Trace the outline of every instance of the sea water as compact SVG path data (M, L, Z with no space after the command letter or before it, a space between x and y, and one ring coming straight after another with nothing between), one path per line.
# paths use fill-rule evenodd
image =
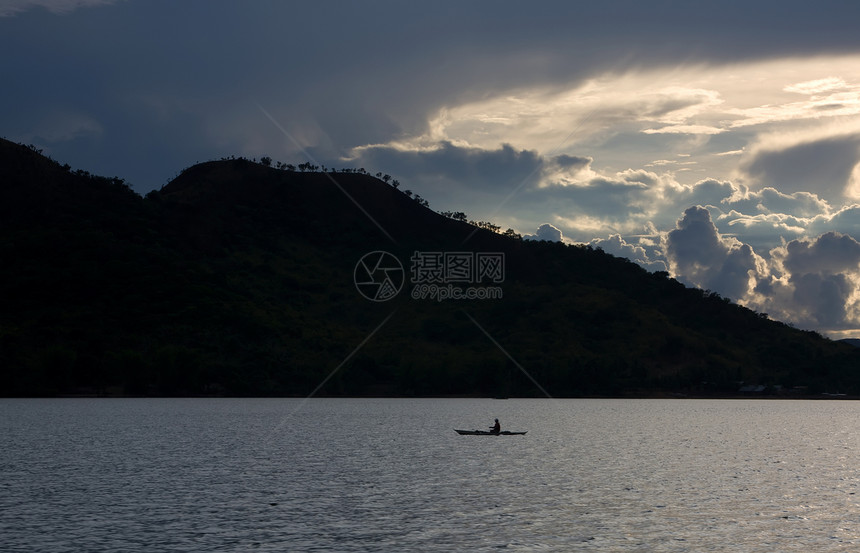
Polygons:
M860 551L860 445L857 428L860 403L848 401L726 400L238 399L0 399L0 550L5 552L162 551L520 551L693 552ZM453 428L485 429L498 417L504 430L528 430L525 436L459 436Z

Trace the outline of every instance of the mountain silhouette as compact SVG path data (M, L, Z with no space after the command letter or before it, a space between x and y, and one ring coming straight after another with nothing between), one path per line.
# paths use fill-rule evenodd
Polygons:
M163 188L140 197L119 177L105 178L63 166L33 148L1 140L0 149L0 396L106 395L375 395L574 396L737 395L741 389L791 397L831 393L859 394L858 349L771 320L710 292L685 287L664 273L651 274L634 264L588 247L526 241L436 213L424 201L362 171L301 171L240 158L206 162L187 168ZM439 301L439 294L466 294L472 297Z

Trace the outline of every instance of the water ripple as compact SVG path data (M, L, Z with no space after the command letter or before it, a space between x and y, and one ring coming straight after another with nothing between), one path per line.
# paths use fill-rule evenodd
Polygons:
M860 507L857 472L852 463L860 446L854 427L860 406L852 402L592 400L310 400L297 411L299 400L0 400L0 543L4 552L150 551L594 551L607 552L800 551L853 551L860 545ZM529 430L527 436L457 436L453 427L481 427L496 416L512 429Z

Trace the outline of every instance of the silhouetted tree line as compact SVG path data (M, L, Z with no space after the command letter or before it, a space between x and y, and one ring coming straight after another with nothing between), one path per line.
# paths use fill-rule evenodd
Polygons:
M439 214L457 221L466 222L476 227L490 231L511 238L519 240L522 239L522 235L518 233L511 228L506 229L504 232L501 232L501 227L490 222L469 220L465 213L461 212L444 211Z
M346 167L338 169L334 168L328 168L323 164L318 165L309 161L297 164L292 164L279 161L274 161L274 168L280 170L292 172L303 172L312 173L317 172L335 174L360 174L373 176L398 190L401 184L399 180L386 173L380 172L372 174L364 168L350 168ZM255 158L248 159L242 156L221 157L219 161L234 161L239 160L253 163L257 163L265 167L273 167L273 159L268 156L261 157L259 161ZM407 190L403 192L408 196L411 197L420 205L429 208L429 201L420 197Z
M106 177L93 174L88 171L82 169L72 170L71 166L67 163L61 165L55 160L48 155L43 154L43 149L39 148L33 144L16 143L26 148L37 155L51 162L66 172L96 182L111 185L119 186L126 189L131 190L131 186L124 179L117 176L111 177Z
M292 164L279 161L274 161L274 168L286 171L313 172L372 175L364 168L327 168L324 164L317 165L310 161L297 164ZM221 161L233 161L238 159L260 164L266 167L272 167L273 163L273 159L268 156L261 157L259 161L255 158L248 159L243 157L230 156L220 158ZM397 189L401 183L390 175L382 172L378 172L373 176Z

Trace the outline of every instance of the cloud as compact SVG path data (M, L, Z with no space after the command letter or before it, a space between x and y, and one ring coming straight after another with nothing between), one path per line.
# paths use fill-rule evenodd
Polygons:
M754 181L764 187L772 187L792 193L813 189L821 197L836 200L845 197L853 169L860 161L860 132L839 136L828 136L795 142L770 145L765 137L763 144L753 149L748 158L742 162L741 169Z
M568 215L575 213L587 214L592 217L600 217L612 221L627 220L633 215L642 213L642 196L648 189L648 185L640 182L629 182L622 179L598 177L589 181L584 185L557 186L545 192L546 196L554 201L561 202L558 207L565 209Z
M668 267L665 261L661 259L651 259L647 250L641 245L627 242L620 234L614 234L605 239L594 239L589 242L591 246L601 249L605 252L614 256L628 259L653 272L658 271L667 271Z
M728 213L719 215L715 223L720 231L725 236L732 236L748 244L753 245L756 250L765 251L782 244L786 241L805 235L807 231L807 221L783 214L773 214L745 215L732 210Z
M577 172L590 166L593 161L593 157L581 156L576 156L564 154L553 157L552 160L558 167L567 171Z
M648 134L696 134L709 135L722 133L725 130L716 127L705 125L671 125L653 129L646 129L641 132Z
M849 235L856 238L860 238L860 205L852 205L844 207L829 215L823 215L813 218L809 223L807 227L807 233L813 236L819 235L833 231Z
M425 188L432 191L431 202L437 209L461 209L480 194L485 209L496 209L505 194L515 192L510 208L495 215L478 212L469 215L519 229L533 228L549 216L551 223L540 224L538 232L524 234L527 239L581 242L629 259L651 271L668 270L681 281L715 291L744 304L770 312L787 321L814 320L805 316L795 318L785 306L796 304L781 286L788 281L791 270L773 264L766 253L813 232L860 231L860 208L833 211L829 202L808 191L785 193L771 186L754 191L730 181L707 178L690 185L682 185L668 172L628 169L607 176L592 169L592 156L562 154L548 158L507 145L491 150L445 143L415 151L380 146L358 150L359 159L366 167L398 167L406 173L389 172L426 197ZM524 174L531 177L521 189L510 179L513 174L522 181Z
M689 285L716 292L750 308L803 328L814 329L833 336L841 336L860 326L860 242L848 235L829 230L815 238L801 236L808 221L781 214L763 214L753 217L733 212L724 215L731 220L731 228L740 225L747 227L735 237L720 233L709 210L700 206L687 208L671 231L664 233L654 230L653 236L663 236L656 248L651 238L641 237L638 244L617 234L604 239L593 239L588 243L609 253L630 259L650 270L668 270L675 278ZM753 247L738 238L767 232L781 225L784 236L794 237L772 248L763 256L757 254ZM818 216L815 228L824 228L827 224L847 226L860 224L860 206L839 211L831 216Z
M667 232L665 252L671 272L680 280L701 288L714 290L735 300L745 298L754 287L758 276L764 269L764 260L754 252L750 246L742 243L735 239L722 237L713 223L709 211L699 206L688 208L674 230Z
M827 77L827 78L811 80L786 86L784 90L801 94L810 95L818 94L838 89L844 89L849 87L843 78L835 77Z
M796 319L801 314L802 324L828 328L840 327L845 324L849 306L848 301L857 286L844 274L826 274L804 273L791 276L790 282L794 287L794 296L795 308L791 316Z
M772 187L766 187L756 192L743 191L736 195L725 200L727 206L747 214L761 213L766 214L783 214L798 217L813 217L830 213L830 204L813 193L802 191L786 194Z
M829 231L815 239L807 238L797 239L771 251L773 275L760 286L758 303L778 317L794 322L804 327L833 331L849 328L856 328L860 321L860 309L857 302L860 291L860 244L852 237Z
M820 236L815 240L808 239L795 240L786 245L781 255L783 267L793 275L802 274L815 274L824 275L845 272L855 272L860 264L860 244L852 237L834 232L829 232Z
M754 217L732 212L725 214L731 226L747 226L737 236L746 237L757 232L756 225L761 225L764 234L781 225L784 235L795 237L769 250L765 256L758 255L752 246L734 236L727 236L719 231L709 209L696 205L686 209L673 230L663 233L652 227L647 234L627 237L612 233L606 238L589 240L589 244L617 256L627 258L652 271L666 270L685 284L716 292L741 304L780 320L835 336L860 327L860 243L851 236L831 231L814 238L800 236L807 221L783 214L760 214ZM839 211L832 216L818 216L818 225L860 223L860 207Z
M430 116L421 134L396 139L386 144L401 149L418 149L440 141L488 149L500 143L509 143L520 149L525 144L547 155L590 139L606 140L608 128L614 134L620 131L656 133L715 134L723 130L708 125L708 121L698 121L697 117L722 103L718 93L712 90L681 85L679 78L667 83L648 71L623 74L598 74L585 81L572 75L567 82L552 85L540 84L488 93L475 100L443 106Z
M785 131L825 121L841 122L860 114L860 74L857 55L836 57L779 58L736 65L682 64L669 71L646 66L635 69L593 70L585 80L580 72L559 74L557 78L522 82L519 87L488 89L482 94L471 94L440 106L435 112L429 112L426 124L418 134L403 133L396 139L382 144L402 149L418 149L444 141L460 146L491 149L504 142L515 148L533 150L549 158L575 150L589 151L594 171L604 171L622 161L632 167L665 164L672 159L665 154L692 156L678 171L703 172L709 167L728 177L737 164L736 156L743 153L762 136L785 136ZM746 158L751 176L762 177L779 168L779 160L769 164L768 152L783 151L767 138L758 150L761 160ZM788 192L803 190L799 180L822 172L814 163L817 152L811 152L804 163L805 172L785 171L782 177L795 177L795 185L780 188ZM798 81L797 76L819 76L822 66L843 76ZM815 139L838 141L836 124ZM758 185L780 187L778 179L767 179ZM834 167L830 159L820 165ZM836 144L824 144L824 152ZM812 188L817 181L805 180ZM836 167L843 177L847 171Z
M435 178L454 182L467 183L471 187L507 192L537 174L544 161L534 151L518 150L506 143L492 150L459 146L443 141L430 148L415 150L402 150L386 146L374 146L357 149L351 162L362 164L369 168L384 168L388 173L422 179Z
M743 149L737 149L739 150L734 150L715 153L714 155L717 156L732 156L741 155L745 152L744 151Z
M563 241L563 234L561 230L550 224L547 223L540 226L533 235L524 235L523 240L546 241L559 242Z

